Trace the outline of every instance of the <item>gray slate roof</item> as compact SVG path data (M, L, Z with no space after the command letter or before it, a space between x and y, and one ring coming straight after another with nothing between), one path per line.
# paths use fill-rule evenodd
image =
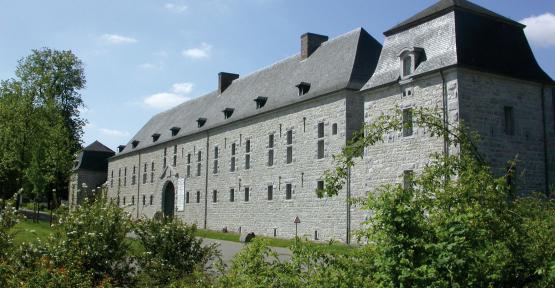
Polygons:
M389 36L417 25L455 10L455 9L468 11L509 23L520 27L524 27L524 25L513 20L498 14L466 0L440 0L435 4L427 8L390 29L384 33L385 36Z
M201 132L242 119L342 89L348 89L359 90L368 80L374 71L381 49L381 44L372 37L362 28L359 28L323 43L311 56L301 62L300 53L236 80L220 95L217 90L200 97L193 99L152 117L129 142L122 152L118 153L115 157L126 154L181 137ZM310 83L310 91L306 94L299 97L296 85L302 82ZM259 96L268 97L267 102L263 108L257 110L254 99ZM224 119L223 109L234 108L233 115L228 119ZM198 128L196 120L201 117L208 119L203 127ZM178 134L172 138L170 128L175 126L181 128ZM151 136L156 133L160 134L159 140L154 143ZM136 140L140 142L134 150L131 143Z
M412 75L417 76L451 66L465 67L481 71L499 74L521 79L544 83L553 83L552 79L543 71L536 61L523 30L525 26L465 0L442 0L437 3L396 26L385 33L387 36L374 74L362 90L378 87L400 80L400 64L399 53L406 48L418 47L424 49L426 58L416 69Z
M96 141L84 148L76 157L76 164L72 170L80 170L103 171L107 171L107 159L115 155L115 152L110 149L98 141Z

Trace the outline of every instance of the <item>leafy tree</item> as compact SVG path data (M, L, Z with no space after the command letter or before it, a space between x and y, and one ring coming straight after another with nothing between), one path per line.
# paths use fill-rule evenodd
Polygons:
M20 60L16 72L16 78L1 82L0 87L0 134L0 177L1 197L8 198L23 186L33 199L43 198L56 199L51 193L53 188L62 193L67 189L67 181L74 155L80 148L82 132L85 121L79 114L79 108L84 105L79 91L85 87L85 80L83 64L71 51L60 51L45 48L38 50L33 50L32 54Z

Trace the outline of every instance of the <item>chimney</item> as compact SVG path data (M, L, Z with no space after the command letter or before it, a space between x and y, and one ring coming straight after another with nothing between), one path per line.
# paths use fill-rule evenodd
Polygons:
M234 80L239 78L239 75L237 74L229 73L225 72L221 72L217 74L219 79L218 84L218 90L220 94L224 92L231 84Z
M328 40L328 36L321 35L312 33L306 33L302 35L301 36L301 60L307 59L322 43L327 41Z

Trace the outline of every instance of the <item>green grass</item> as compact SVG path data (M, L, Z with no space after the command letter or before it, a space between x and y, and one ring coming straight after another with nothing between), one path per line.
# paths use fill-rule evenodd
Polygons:
M37 222L33 222L30 220L24 220L14 226L11 230L12 235L14 235L14 243L18 244L24 242L36 242L39 240L44 241L52 234L52 230L48 222L41 221Z
M240 234L231 232L226 233L218 231L198 229L195 236L205 238L221 240L236 242L240 242ZM335 242L333 243L319 243L306 241L310 244L309 245L328 253L339 254L345 254L349 253L353 251L353 246L349 246L344 244ZM255 236L258 238L265 239L269 246L276 247L288 248L295 243L295 239L287 239L259 236Z

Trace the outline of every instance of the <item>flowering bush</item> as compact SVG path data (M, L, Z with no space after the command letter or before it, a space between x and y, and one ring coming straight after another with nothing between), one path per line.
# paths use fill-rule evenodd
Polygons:
M216 256L216 248L214 245L202 246L202 240L195 237L196 226L192 225L188 225L177 219L167 218L155 219L142 219L136 223L135 233L139 242L144 248L144 252L138 257L138 262L140 269L139 274L139 278L143 286L152 286L165 285L177 281L183 281L189 278L193 281L197 279L198 271L203 271L207 262Z

